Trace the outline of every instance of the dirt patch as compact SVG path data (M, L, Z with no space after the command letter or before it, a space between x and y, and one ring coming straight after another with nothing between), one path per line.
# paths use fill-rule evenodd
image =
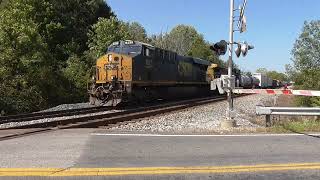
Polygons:
M280 94L277 98L276 106L281 107L295 107L295 96L281 95Z

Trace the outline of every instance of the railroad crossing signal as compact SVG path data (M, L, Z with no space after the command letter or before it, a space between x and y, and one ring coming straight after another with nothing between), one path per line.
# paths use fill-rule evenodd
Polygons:
M216 52L216 54L220 56L220 55L224 55L225 54L227 50L227 46L228 44L225 40L221 40L221 41L214 44L215 45L210 46L210 49Z

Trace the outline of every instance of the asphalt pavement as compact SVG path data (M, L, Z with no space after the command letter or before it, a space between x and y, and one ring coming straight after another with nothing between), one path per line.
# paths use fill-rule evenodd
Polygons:
M26 179L43 179L47 176L55 176L49 179L160 179L263 179L320 179L320 135L310 135L295 134L271 135L258 134L254 135L174 135L162 134L158 135L150 134L111 134L107 130L84 129L76 129L74 130L64 130L34 135L0 142L0 179L21 179L21 177L8 177L12 176L22 176Z

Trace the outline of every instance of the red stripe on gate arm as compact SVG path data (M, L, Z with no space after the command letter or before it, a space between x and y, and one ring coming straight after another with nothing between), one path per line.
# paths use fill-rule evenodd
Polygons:
M253 89L253 92L257 94L261 92L257 89Z
M299 92L301 95L312 96L312 95L311 91L307 91L301 90Z
M282 93L286 95L292 95L293 94L291 90L282 90Z
M266 92L269 94L275 94L275 91L270 89L266 89Z

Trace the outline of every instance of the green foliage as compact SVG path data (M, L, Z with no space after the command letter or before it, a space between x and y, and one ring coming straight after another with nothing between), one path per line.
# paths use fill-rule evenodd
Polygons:
M50 70L42 71L45 66L49 65L51 60L49 54L46 43L39 33L38 26L29 16L36 13L37 9L34 8L34 4L37 4L43 8L47 8L47 4L45 2L38 0L29 1L19 1L8 4L7 7L0 12L0 65L0 98L0 108L9 111L16 111L20 112L31 109L36 109L46 104L46 94L41 91L41 87L46 85L46 78Z
M258 73L262 73L265 74L269 77L273 79L279 80L283 82L286 81L288 81L289 80L287 75L283 73L278 72L273 70L274 71L269 71L268 69L264 68L259 68L255 71Z
M8 0L0 0L0 9L5 8L3 7L7 4Z
M207 60L213 63L215 63L222 67L224 66L224 62L218 58L214 52L209 48L210 46L208 42L205 42L205 41L202 35L200 35L194 42L191 47L189 51L188 50L188 55L190 56L199 58Z
M158 35L154 35L150 38L151 40L151 44L156 45L154 46L158 47L172 51L184 56L188 54L192 47L195 42L200 39L203 39L201 35L198 33L194 27L185 25L178 25L172 29L169 33L165 33L165 34L161 33Z
M133 40L147 43L148 41L148 40L147 36L146 31L142 25L139 23L137 22L127 23L129 33L131 38L131 40Z
M195 57L203 59L208 60L213 63L219 64L220 66L224 66L224 64L216 55L214 52L209 49L210 44L205 41L202 35L198 33L194 27L185 25L178 25L173 28L170 32L165 34L161 33L158 35L152 35L149 39L150 43L157 47L158 47L176 52L181 55Z
M90 49L90 53L96 58L100 57L102 55L106 52L107 47L113 42L125 39L131 39L128 27L125 23L119 20L115 17L111 17L110 19L103 18L99 18L98 22L92 26L92 30L89 33L89 42L88 44Z
M258 73L262 73L266 74L268 71L266 68L259 68L255 71Z
M88 81L92 72L90 71L92 66L89 65L92 64L87 62L88 57L86 56L79 57L76 55L72 55L67 61L67 67L63 70L63 74L67 79L69 81L70 87L68 88L70 92L70 94L68 98L72 101L81 101L86 100L87 96L87 92L86 90Z
M288 76L287 78L286 74L277 72L278 71L268 71L267 74L267 76L273 79L279 80L283 82L286 81L288 81Z
M287 67L289 73L294 79L295 84L295 88L300 89L304 89L319 90L320 88L320 27L320 20L317 21L305 22L302 32L299 37L295 42L294 47L292 51L293 59L293 67ZM297 102L301 105L308 106L320 106L320 99L316 97L299 97Z
M103 0L71 0L67 1L57 0L12 0L6 2L5 7L1 1L0 23L0 110L4 110L8 113L14 113L38 110L53 105L66 102L73 102L78 99L73 98L74 90L78 88L85 89L84 80L89 77L83 75L87 72L87 64L85 52L88 48L86 43L88 39L88 29L97 21L99 16L107 17L113 14Z
M301 133L306 132L319 132L320 130L320 121L315 119L306 118L304 117L303 119L299 120L282 120L282 122L276 122L273 127L272 127L268 130L272 132L278 132L276 133L283 132L297 132Z

